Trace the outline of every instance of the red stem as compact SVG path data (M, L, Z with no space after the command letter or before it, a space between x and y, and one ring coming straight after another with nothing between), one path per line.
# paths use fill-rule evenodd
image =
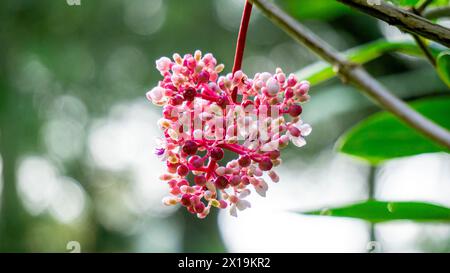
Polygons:
M266 154L257 154L246 149L240 146L238 146L231 144L219 144L218 146L222 148L236 153L240 155L247 154L249 154L251 158L255 161L259 162L261 159L260 157L266 156Z
M237 42L235 55L234 64L232 71L233 74L237 71L241 69L243 56L244 52L247 33L248 28L252 9L252 3L251 3L247 0L245 4L242 16ZM233 102L236 102L237 96L237 88L235 88L232 92L232 98Z
M214 175L214 168L216 164L216 161L212 159L209 162L209 163L206 169L206 178L208 179L212 176Z

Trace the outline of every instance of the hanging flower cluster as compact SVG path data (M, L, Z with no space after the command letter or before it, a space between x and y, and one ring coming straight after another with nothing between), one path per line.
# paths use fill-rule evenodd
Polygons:
M164 79L147 93L147 98L156 105L163 107L163 117L157 122L165 137L160 139L156 154L167 164L167 172L159 177L170 186L170 195L162 201L167 205L175 205L179 203L200 218L207 217L212 206L222 209L229 207L231 215L237 216L237 210L243 210L250 207L250 203L245 199L251 192L252 187L260 196L265 196L268 189L267 179L278 183L279 178L274 168L281 164L280 151L290 142L299 147L306 144L305 138L311 131L311 126L302 122L300 117L302 110L301 104L309 99L308 91L310 87L308 81L299 81L293 73L287 77L279 67L274 74L266 73L257 73L252 80L241 71L222 76L218 76L225 66L216 62L212 54L203 55L197 50L194 55L188 54L182 57L178 54L173 54L173 60L163 57L155 63Z

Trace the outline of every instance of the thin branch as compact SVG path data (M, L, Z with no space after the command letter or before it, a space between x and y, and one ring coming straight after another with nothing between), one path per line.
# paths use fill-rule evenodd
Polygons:
M414 110L404 102L393 95L381 84L370 75L361 67L350 63L344 58L333 48L327 43L318 37L308 29L293 18L267 0L251 0L268 18L278 25L295 39L306 46L326 61L333 65L343 80L354 84L360 87L362 92L371 98L378 104L396 116L410 126L436 142L450 150L450 132L434 123Z
M415 8L416 14L420 14L419 15L435 0L425 0L419 7Z
M412 36L417 44L424 54L425 56L429 61L432 65L434 67L436 67L436 61L428 48L420 36L413 34L412 35Z
M419 36L415 34L411 34L415 41L426 57L432 65L434 67L436 67L436 61L425 43L420 36ZM422 12L426 9L428 5L432 3L435 0L426 0L417 8L413 7L412 11L417 15L422 16Z
M440 18L449 17L450 17L450 6L446 6L444 7L440 7L430 8L424 11L423 16L426 18L431 20Z
M361 11L395 26L404 31L421 36L446 46L450 48L450 29L432 22L424 18L404 9L396 7L396 6L389 4L382 0L380 0L380 4L371 5L368 0L338 0L338 1Z

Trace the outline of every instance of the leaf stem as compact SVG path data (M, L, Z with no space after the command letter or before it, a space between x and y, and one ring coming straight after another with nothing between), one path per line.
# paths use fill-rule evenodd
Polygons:
M411 34L415 41L426 57L432 65L432 66L436 68L436 61L425 43L421 37L416 34ZM414 6L412 9L413 13L417 15L422 16L423 11L427 8L427 6L433 2L433 0L425 0L421 5L416 8Z

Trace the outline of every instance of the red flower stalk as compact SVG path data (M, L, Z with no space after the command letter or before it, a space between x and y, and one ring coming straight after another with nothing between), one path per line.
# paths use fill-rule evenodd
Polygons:
M252 8L252 4L248 1L246 1L244 8L240 26L237 42L235 55L234 64L232 71L233 75L236 71L241 70L244 51L245 47L247 32L250 20ZM237 89L232 91L232 101L236 103L237 97Z

